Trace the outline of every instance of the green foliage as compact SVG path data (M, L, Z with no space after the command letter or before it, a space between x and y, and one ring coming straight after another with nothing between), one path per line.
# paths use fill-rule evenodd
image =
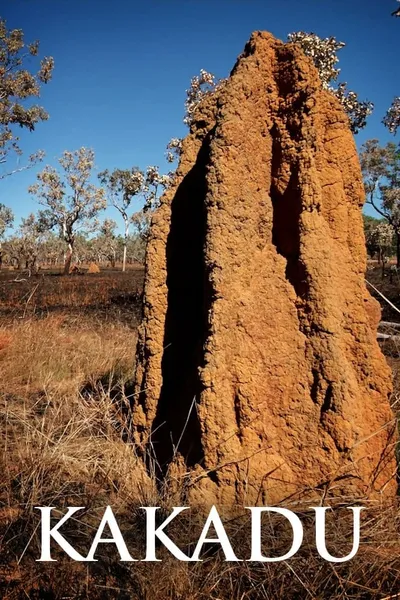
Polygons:
M391 256L396 253L395 236L395 232L393 227L384 219L380 219L367 215L363 215L364 227L367 251L372 258L377 255L380 260L385 261L386 258Z
M136 166L129 169L115 169L111 172L107 169L98 174L99 181L105 186L108 201L120 214L124 222L124 230L123 251L122 270L125 271L126 267L127 243L129 235L130 221L130 215L128 214L133 198L142 193L145 182L145 176ZM106 239L110 244L110 235Z
M50 229L56 227L60 230L60 235L68 247L68 255L65 272L69 272L73 249L75 242L76 230L84 228L90 230L96 227L96 218L101 210L106 208L105 190L90 183L94 166L94 151L83 147L73 152L65 151L59 160L61 168L61 173L52 167L46 166L42 172L37 175L38 183L29 187L29 191L45 209L39 213L39 217L43 227Z
M108 169L99 173L98 177L100 182L106 189L109 202L119 211L122 216L126 214L133 199L137 195L141 192L144 184L144 174L135 166L130 169L114 169L111 173Z
M12 151L20 155L22 151L19 145L19 138L16 134L16 126L33 131L38 122L46 120L48 115L44 108L36 104L29 104L32 98L39 97L41 85L47 83L51 80L54 64L53 58L49 57L43 58L37 73L31 73L26 67L30 58L37 57L39 50L39 44L38 40L30 44L25 43L23 31L19 29L7 30L6 21L0 18L0 164L5 164ZM30 156L28 164L24 167L12 170L0 175L0 179L17 171L27 168L43 158L43 152L40 151Z
M345 47L346 43L337 41L335 37L321 38L317 34L300 31L288 35L289 41L300 45L304 53L312 59L318 71L322 84L323 88L333 93L340 101L349 118L351 129L355 133L366 126L367 118L372 112L374 107L373 103L368 101L359 101L357 93L347 89L347 83L343 82L338 84L335 88L334 84L337 80L341 70L336 66L339 60L337 54L339 50Z
M400 233L400 146L391 142L382 147L377 139L367 140L361 148L360 159L364 180L367 202L393 227L395 231Z
M398 129L400 126L400 97L395 97L391 105L387 111L382 123L386 126L390 133L396 134Z
M396 241L397 263L400 267L400 146L391 142L382 147L377 139L373 139L366 142L361 149L360 158L363 175L367 201L384 219L387 226L385 230L382 223L370 237L370 244L377 244L384 253L388 251L391 244L389 237L394 234Z
M12 225L14 220L14 216L12 210L4 205L5 204L0 203L0 240L4 235L7 229L13 226Z
M61 235L65 242L74 243L76 228L81 227L92 228L92 220L96 218L99 212L106 208L105 196L103 188L97 187L90 182L94 165L94 151L83 147L73 152L65 151L59 160L62 169L61 173L51 166L47 166L37 176L38 183L29 187L29 191L46 210L40 212L41 222L50 229L56 227L60 229Z

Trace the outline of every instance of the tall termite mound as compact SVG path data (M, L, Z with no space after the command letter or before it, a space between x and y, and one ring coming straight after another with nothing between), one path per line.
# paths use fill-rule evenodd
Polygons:
M133 414L135 440L160 477L173 465L187 476L187 491L199 502L271 504L303 494L370 498L395 494L394 423L388 400L391 390L391 374L376 340L378 309L365 287L366 256L361 211L364 195L357 152L347 118L336 97L322 89L316 69L296 45L282 43L266 32L255 32L226 82L201 102L185 141L174 187L167 192L153 220L147 258L143 320L138 348Z

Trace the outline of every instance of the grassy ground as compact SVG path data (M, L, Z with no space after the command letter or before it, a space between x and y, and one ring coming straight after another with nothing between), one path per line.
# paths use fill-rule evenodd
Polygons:
M65 278L49 273L28 279L15 272L0 272L0 383L1 456L0 513L0 598L7 600L26 598L41 600L82 599L195 600L298 599L394 599L400 590L400 519L396 508L371 506L363 520L361 547L355 559L342 565L327 564L316 556L311 512L304 512L305 541L300 552L290 562L272 564L226 563L214 547L201 563L180 563L161 550L162 563L121 563L112 546L102 545L96 564L75 563L54 551L58 563L37 563L39 548L39 518L33 506L83 506L87 508L69 526L68 535L75 548L85 554L106 505L111 505L134 556L142 558L144 554L144 522L140 506L158 505L166 510L180 501L157 490L153 480L148 477L131 444L126 420L129 412L127 393L133 373L143 271L134 269L124 274L110 270L90 275L72 275ZM351 546L351 523L346 510L330 521L330 551L338 556L347 554ZM271 520L264 533L265 549L284 555L290 546L290 538L281 523ZM183 551L188 550L200 529L201 520L193 514L184 518L172 533ZM228 523L227 528L241 555L249 553L249 525L244 517ZM368 276L400 308L400 282L380 281L379 269L372 269ZM383 347L399 381L399 354L396 343L389 341ZM397 382L393 402L397 403L400 387ZM400 321L391 311L390 320Z

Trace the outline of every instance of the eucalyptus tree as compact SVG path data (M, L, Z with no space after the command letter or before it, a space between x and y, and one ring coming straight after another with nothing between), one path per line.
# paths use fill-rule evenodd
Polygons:
M4 241L4 237L8 229L12 227L14 219L14 215L11 209L4 205L5 204L0 203L0 268L2 267L3 259L3 249L2 245Z
M19 241L20 262L23 262L30 275L37 267L38 258L44 247L47 231L43 223L39 220L35 214L31 213L26 218L22 218L16 233Z
M377 139L373 139L365 142L361 148L360 157L366 195L366 200L375 210L393 229L396 241L397 266L400 267L400 145L390 142L382 147Z
M113 268L115 267L117 259L117 254L119 247L119 242L120 240L116 233L117 223L111 219L106 219L99 225L99 234L93 241L93 247L97 250L98 256L103 257L110 263Z
M32 99L40 96L41 86L51 81L54 64L53 57L45 57L41 60L38 70L34 72L30 69L31 61L37 57L39 52L39 41L27 43L24 38L24 32L20 29L7 29L6 21L0 18L0 165L7 165L12 154L19 156L23 153L20 146L20 140L16 130L21 128L32 132L38 123L48 119L48 114L42 106L32 103ZM30 156L26 165L6 168L0 173L0 179L19 171L28 168L43 158L44 152L38 151Z
M123 253L122 270L126 271L127 241L128 241L131 219L130 211L133 198L142 192L145 179L144 173L135 166L130 169L114 169L113 171L105 170L98 175L101 184L105 186L108 201L120 214L124 223L124 232Z
M37 176L37 183L29 187L29 191L45 209L40 212L40 218L43 224L49 229L57 228L66 246L66 254L64 266L64 275L70 272L76 235L80 230L93 231L97 226L97 218L100 212L106 208L105 190L101 187L94 185L91 181L93 174L95 156L93 150L83 147L73 152L65 151L59 159L60 171L50 166L46 166Z

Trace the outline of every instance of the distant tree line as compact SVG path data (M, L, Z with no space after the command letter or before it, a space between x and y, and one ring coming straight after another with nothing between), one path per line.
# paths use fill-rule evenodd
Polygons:
M33 213L26 218L22 220L18 228L2 242L1 258L3 266L26 270L30 275L38 272L40 268L59 269L65 271L66 255L66 244L57 233L44 229ZM123 261L124 252L126 248L126 264L144 263L145 253L145 240L137 233L130 235L126 238L116 232L117 225L112 219L106 219L99 223L97 231L90 234L83 232L75 233L73 263L78 267L94 262L98 264L114 268Z
M151 215L157 207L162 193L169 183L169 177L159 174L157 167L148 167L144 173L137 168L101 172L98 176L99 185L93 184L94 152L86 147L72 152L66 150L59 160L60 169L47 166L36 177L37 182L29 187L29 191L42 208L36 213L22 219L17 229L13 231L14 215L9 207L0 204L0 267L6 264L33 271L39 264L56 265L63 264L64 275L70 272L72 264L90 261L107 262L114 266L120 262L125 272L127 262L143 262ZM125 227L122 235L116 233L117 223L111 219L99 219L108 204L122 215ZM135 211L131 210L131 203L136 196L141 208ZM130 233L131 224L134 231Z

